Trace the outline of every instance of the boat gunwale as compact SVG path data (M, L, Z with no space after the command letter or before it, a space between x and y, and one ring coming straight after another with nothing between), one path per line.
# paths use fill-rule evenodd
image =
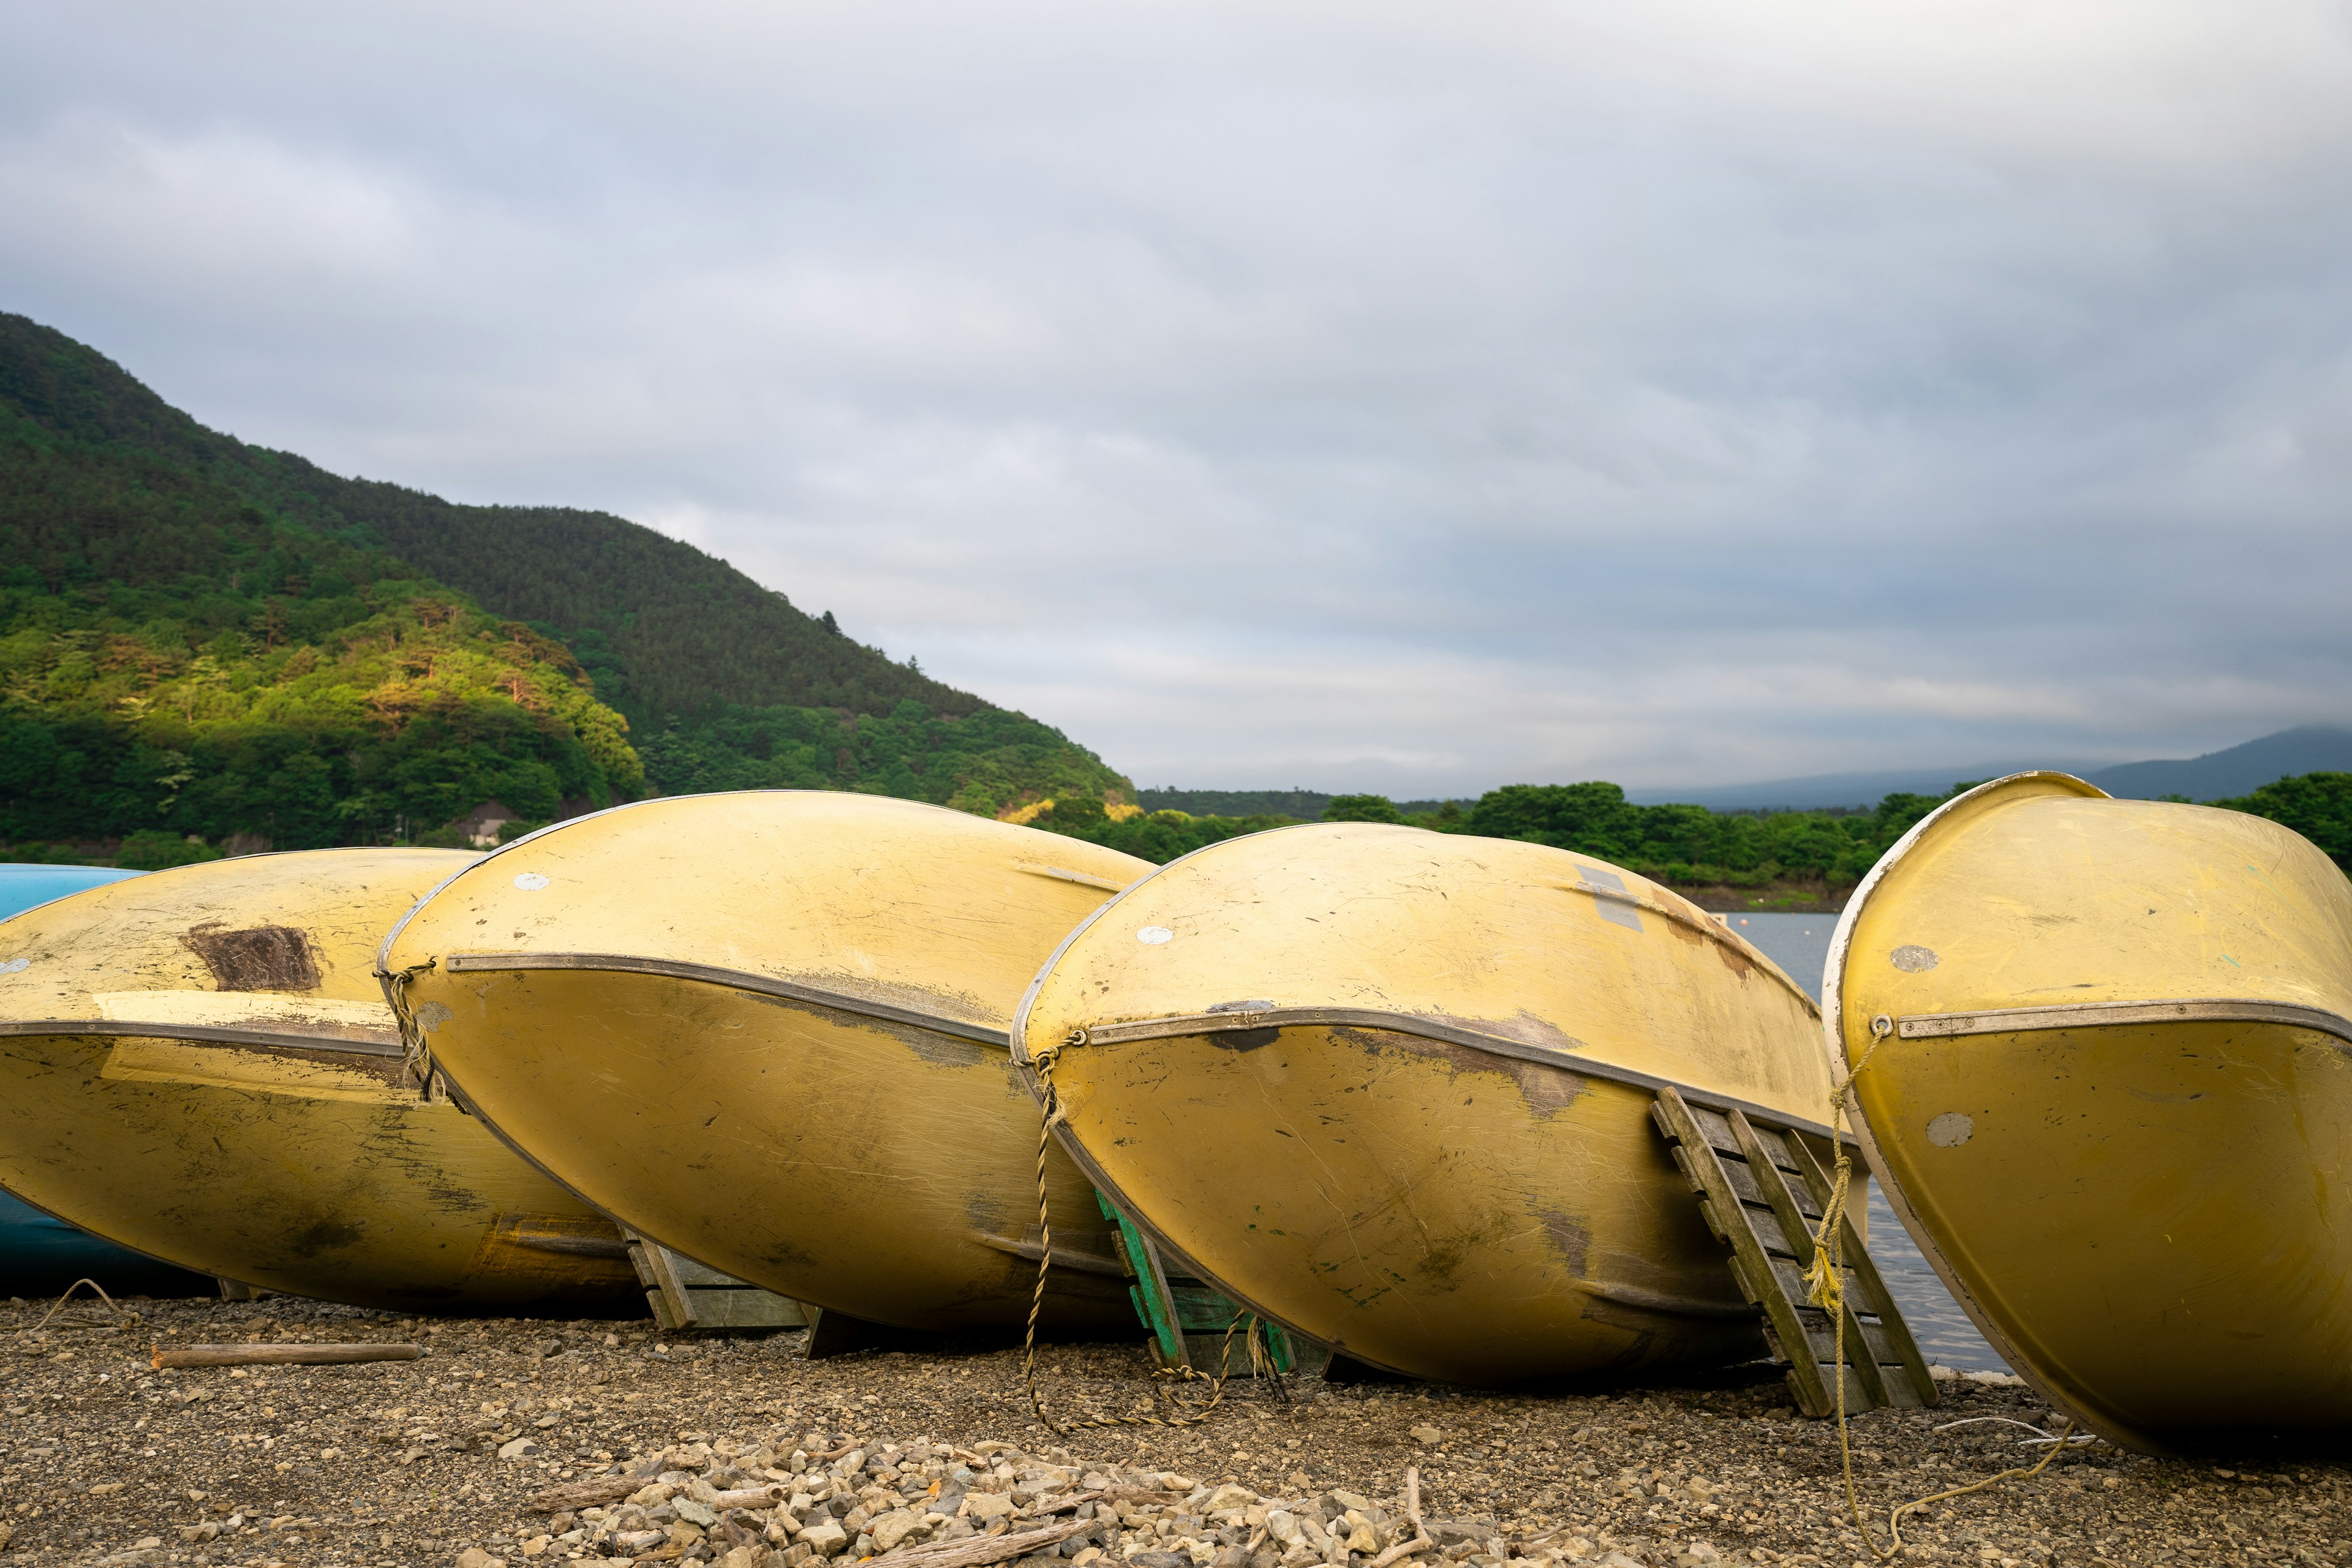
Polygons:
M268 1048L310 1050L375 1058L401 1058L404 1052L396 1038L383 1040L310 1034L299 1031L194 1025L147 1020L89 1019L0 1020L0 1037L95 1037L152 1038L205 1044L239 1045Z
M635 955L584 952L555 953L499 952L448 954L439 962L446 973L541 972L576 972L633 973L703 983L772 996L880 1021L915 1027L1011 1050L1008 1031L803 984L720 966Z
M1986 1342L2010 1370L2052 1405L2112 1442L2144 1452L2168 1453L2171 1450L2120 1423L2092 1413L2084 1400L2072 1396L2022 1353L1948 1260L1934 1235L1920 1218L1902 1184L1894 1178L1849 1071L1843 1031L1843 984L1847 960L1862 912L1892 869L1960 806L2029 782L2049 783L2087 799L2114 799L2093 784L2056 770L2029 770L1986 782L1945 802L1913 825L1864 875L1841 913L1826 955L1821 1004L1823 1043L1840 1107L1851 1103L1855 1132L1869 1170L1907 1235Z
M1410 1014L1380 1009L1339 1005L1257 1008L1086 1026L1066 1046L1113 1045L1259 1028L1322 1027L1361 1027L1420 1037L1546 1066L1653 1092L1671 1087L1693 1103L1721 1113L1732 1110L1826 1139L1833 1137L1831 1127L1769 1106L1611 1063Z

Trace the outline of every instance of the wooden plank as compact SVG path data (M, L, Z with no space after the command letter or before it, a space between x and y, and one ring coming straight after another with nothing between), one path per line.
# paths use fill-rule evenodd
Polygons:
M786 1329L808 1326L808 1318L799 1301L740 1283L733 1289L691 1289L688 1292L696 1316L696 1326L702 1329Z
M1801 1300L1807 1289L1803 1276L1814 1268L1820 1250L1790 1183L1798 1176L1794 1169L1782 1169L1783 1162L1793 1168L1794 1161L1776 1130L1758 1130L1741 1111L1733 1109L1727 1118L1747 1157L1750 1174L1760 1185L1799 1268L1796 1289ZM1847 1293L1842 1313L1846 1330L1845 1357L1857 1374L1870 1409L1890 1404L1885 1380ZM1831 1364L1839 1363L1839 1347L1832 1334L1828 1347ZM1850 1281L1853 1276L1850 1267L1840 1271Z
M1700 1116L1710 1116L1735 1154L1738 1152L1738 1139L1723 1117L1694 1112L1676 1090L1670 1087L1660 1089L1655 1101L1663 1127L1691 1153L1685 1169L1698 1183L1706 1202L1717 1205L1723 1222L1715 1228L1727 1233L1744 1292L1760 1297L1766 1321L1777 1343L1796 1353L1787 1356L1790 1386L1801 1408L1818 1416L1836 1408L1815 1358L1804 1350L1810 1340L1789 1297L1778 1288L1753 1289L1775 1280L1775 1269L1723 1169L1724 1163Z
M1922 1406L1938 1405L1941 1398L1926 1360L1850 1216L1843 1223L1843 1256L1853 1275L1853 1285L1871 1314L1876 1317L1884 1338L1905 1370L1907 1384ZM1832 1193L1832 1179L1806 1138L1792 1132L1787 1137L1799 1161L1801 1178L1825 1207ZM1849 1196L1867 1203L1867 1176L1857 1172Z
M698 1326L690 1295L684 1282L678 1278L673 1257L668 1249L648 1240L631 1236L631 1255L639 1273L661 1295L673 1328L685 1329Z

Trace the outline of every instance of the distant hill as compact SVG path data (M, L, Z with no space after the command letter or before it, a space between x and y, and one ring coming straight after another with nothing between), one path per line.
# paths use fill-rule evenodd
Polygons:
M2191 759L2176 761L2150 761L2097 768L2082 775L2110 794L2123 798L2153 799L2168 795L2184 795L2195 801L2214 801L2248 795L2280 779L2316 773L2352 773L2352 728L2305 725Z
M2242 795L2276 779L2315 772L2352 771L2352 728L2306 726L2289 730L2190 760L2106 764L2046 757L1803 776L1729 785L1630 790L1629 798L1641 804L1692 804L1717 811L1810 810L1869 807L1889 794L1943 794L1956 782L1986 780L2034 768L2073 773L2119 796L2142 799L2179 794L2201 802Z
M296 455L255 447L197 424L97 352L23 316L0 313L0 403L51 432L96 447L140 450L212 478L318 532L389 552L427 576L467 594L490 613L530 624L568 644L599 683L599 696L635 720L719 703L827 707L886 715L908 700L950 717L989 708L981 699L931 679L837 632L718 558L613 514L568 509L467 506L389 483L338 478Z
M2033 768L2053 767L2072 773L2081 770L2063 762L2007 761L1968 765L1884 770L1811 775L1728 785L1629 789L1628 799L1643 805L1692 804L1717 812L1835 810L1868 808L1890 794L1944 795L1957 781L1990 779Z
M764 787L839 787L924 799L984 814L1037 797L1121 797L1129 782L1054 729L896 665L711 556L607 513L464 506L392 485L346 479L202 427L96 352L23 317L0 313L0 842L149 840L286 847L422 837L491 797L537 821L645 793ZM141 855L203 853L147 845Z

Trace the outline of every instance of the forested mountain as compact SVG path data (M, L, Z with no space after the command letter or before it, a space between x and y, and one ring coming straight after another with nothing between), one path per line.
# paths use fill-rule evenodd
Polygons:
M147 846L241 836L280 847L425 837L476 805L495 798L532 822L644 792L779 786L852 788L930 800L982 813L1045 795L1118 798L1128 782L1050 727L939 684L805 616L725 563L620 518L571 510L464 507L392 485L345 479L202 427L93 351L22 317L0 314L0 842L143 838Z

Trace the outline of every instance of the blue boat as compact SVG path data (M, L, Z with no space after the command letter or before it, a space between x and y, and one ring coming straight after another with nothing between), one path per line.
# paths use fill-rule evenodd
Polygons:
M179 1296L213 1293L215 1281L115 1245L56 1218L0 1190L0 1296L35 1298L59 1294L79 1279L91 1278L113 1295ZM0 863L0 920L88 888L142 873L104 868Z

